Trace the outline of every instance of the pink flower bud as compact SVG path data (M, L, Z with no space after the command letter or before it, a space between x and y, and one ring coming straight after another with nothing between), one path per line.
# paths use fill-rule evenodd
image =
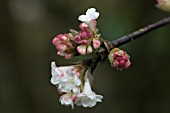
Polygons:
M63 51L67 50L67 46L63 44L59 44L61 45L57 45L57 50L61 52L65 52Z
M87 40L82 40L82 44L81 42L82 45L86 45L90 42Z
M82 43L81 42L81 40L80 36L75 36L74 38L74 42L78 44Z
M93 45L94 49L98 49L100 47L101 43L99 40L100 39L93 39Z
M129 55L124 51L117 48L115 48L111 50L109 54L108 58L112 66L119 70L121 70L125 68L128 68L129 67L131 63L129 59L130 59Z
M77 51L82 55L86 54L86 45L81 45L77 47Z
M79 26L80 29L87 28L88 28L88 25L85 23L81 23Z
M52 42L56 47L59 42L59 39L56 37L55 37Z
M80 33L80 37L83 38L92 38L92 34L88 28L86 28L82 29L82 31Z
M88 31L85 33L87 33L87 37L90 38L92 37L92 33Z
M80 37L83 38L83 39L88 37L87 33L85 31L81 31L83 32L80 32Z
M73 57L74 56L73 52L72 54L65 54L65 59L69 59Z
M93 51L92 47L90 46L88 46L87 49L87 54L94 52Z
M61 41L67 41L65 40L69 39L69 35L67 34L62 34L64 35L60 35L59 38Z
M66 44L67 48L69 48L73 47L73 44L72 43L68 43Z

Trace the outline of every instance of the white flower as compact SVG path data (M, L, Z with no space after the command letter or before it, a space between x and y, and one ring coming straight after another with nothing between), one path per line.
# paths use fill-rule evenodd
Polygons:
M72 93L67 93L63 95L62 95L59 100L60 101L62 105L69 106L71 105L73 110L74 106L74 105L72 97L73 96Z
M51 69L52 67L51 72L52 74L51 83L55 85L59 85L58 86L59 91L64 92L69 92L74 91L72 92L76 94L80 92L80 88L79 87L81 84L81 79L80 81L79 77L83 72L83 68L81 68L81 66L76 65L70 66L56 67L55 62L52 62L51 65Z
M78 106L82 106L81 105L84 107L91 107L95 106L97 102L101 102L102 100L100 99L103 99L103 96L95 94L92 90L88 79L86 79L85 84L83 90L84 91L77 96L78 97L76 101L75 100L75 104Z
M81 15L78 17L78 21L79 20L89 25L89 28L92 30L94 30L96 26L96 22L93 21L99 17L99 13L98 11L97 13L95 8L91 8L87 10L86 15Z
M99 14L98 11L97 13L95 8L91 8L87 10L86 15L80 15L78 18L78 20L83 21L81 22L89 23L89 22L98 18Z

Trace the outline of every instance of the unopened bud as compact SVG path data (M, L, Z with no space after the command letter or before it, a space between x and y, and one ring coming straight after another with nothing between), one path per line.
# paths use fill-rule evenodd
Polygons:
M80 29L87 28L89 26L85 23L81 23L79 26Z
M101 43L99 39L94 38L93 41L93 45L94 49L98 49L100 47Z
M93 51L92 47L89 45L87 48L87 54L94 52Z
M82 55L86 54L86 45L81 45L77 47L77 51Z
M88 40L82 40L82 45L86 45L90 42Z
M114 67L119 70L121 70L125 68L128 68L129 67L131 63L129 59L130 59L130 56L124 51L117 48L115 48L111 50L109 54L108 58L110 62L112 67Z

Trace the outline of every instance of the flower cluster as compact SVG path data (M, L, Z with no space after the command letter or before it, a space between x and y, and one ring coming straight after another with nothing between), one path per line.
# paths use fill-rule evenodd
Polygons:
M72 106L72 110L74 108L74 104L76 104L78 106L88 107L92 107L96 105L97 102L101 102L101 99L104 97L96 94L92 91L89 80L91 78L87 77L89 76L89 72L86 66L81 65L81 64L69 66L57 67L54 61L51 64L51 75L52 73L51 83L56 86L57 86L58 90L59 93L62 94L62 95L59 100L60 101L62 105L68 106ZM85 81L85 82L83 81L84 79Z
M69 30L72 32L71 33L65 34L60 34L56 36L53 40L53 44L54 44L58 52L57 53L58 55L63 56L67 59L69 59L73 57L77 52L82 55L88 54L93 52L93 50L97 50L100 46L101 44L100 35L96 33L98 31L96 27L97 23L95 19L97 19L99 15L99 13L95 11L97 10L93 8L91 8L87 10L86 15L81 15L77 18L83 23L80 23L79 28L80 26L80 31L73 30Z
M56 86L58 91L61 95L60 99L59 100L61 104L67 106L71 106L73 110L74 106L74 105L86 107L91 107L95 106L97 102L101 102L104 96L98 95L93 91L92 90L91 85L92 79L91 70L95 70L94 69L99 61L105 59L107 53L110 52L108 58L112 66L119 70L121 70L124 68L128 68L131 64L129 55L125 52L124 51L117 48L112 49L113 45L108 41L104 40L100 38L100 34L97 34L97 27L96 29L97 24L96 20L99 16L99 13L93 8L89 8L91 9L88 9L85 15L80 15L78 18L82 23L79 24L80 31L75 31L77 30L70 29L70 33L57 35L52 41L58 51L57 54L66 58L64 59L69 59L76 55L81 54L79 55L84 55L92 53L97 53L93 56L98 56L92 59L84 60L80 63L70 66L65 66L57 67L54 61L51 64L51 75L52 73L51 83Z
M131 63L129 59L130 59L130 56L124 51L117 48L115 48L111 50L109 56L108 54L108 58L110 62L112 67L114 67L119 70L122 70L124 68L128 68L129 67Z

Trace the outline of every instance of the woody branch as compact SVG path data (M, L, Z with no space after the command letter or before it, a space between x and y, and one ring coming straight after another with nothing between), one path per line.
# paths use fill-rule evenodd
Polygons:
M165 17L167 18L164 18L156 22L145 27L138 29L140 30L134 31L134 32L124 36L114 41L111 41L112 45L115 47L117 47L132 41L150 32L151 31L152 31L168 24L170 24L170 17Z

